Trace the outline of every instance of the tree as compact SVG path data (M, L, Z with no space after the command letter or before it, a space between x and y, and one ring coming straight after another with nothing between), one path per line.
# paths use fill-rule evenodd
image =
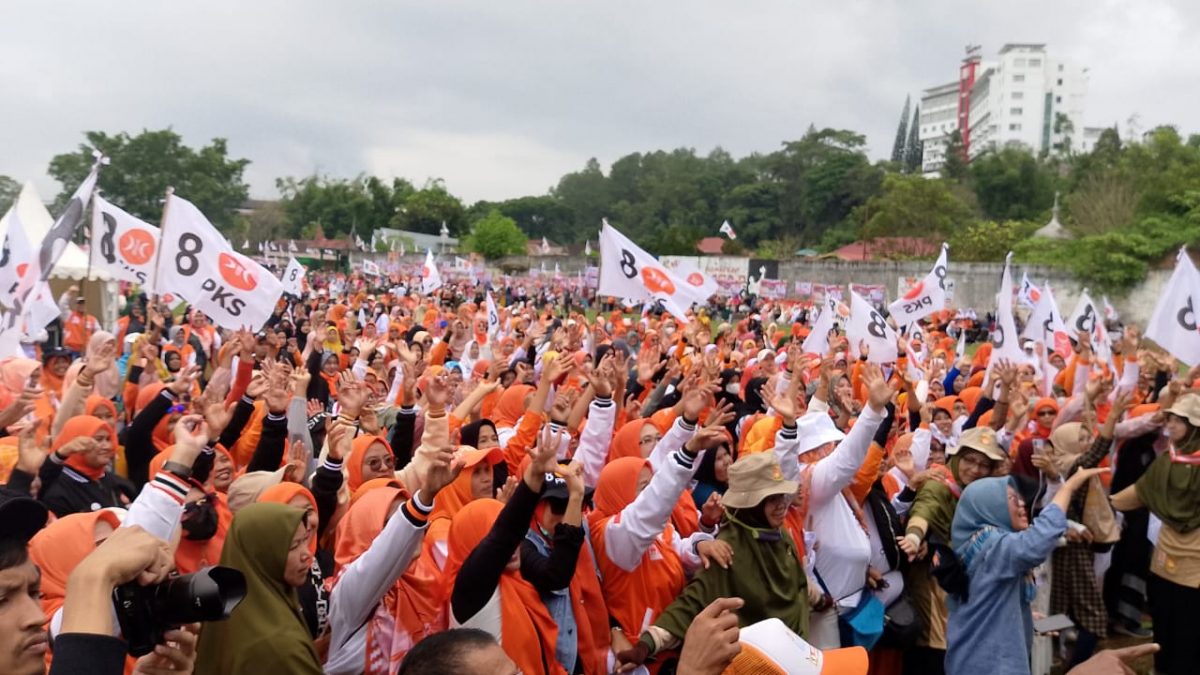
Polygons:
M486 216L493 210L497 210L502 214L513 219L526 235L533 238L545 237L556 242L572 242L578 238L574 221L574 214L570 208L550 195L520 197L499 202L482 202L471 207L468 220L473 221Z
M911 104L911 97L907 95L901 114L892 150L891 161L899 167L905 167L907 158L906 151L906 144L908 140L908 123Z
M526 250L527 238L513 219L505 216L498 210L494 209L483 218L475 222L473 228L466 241L467 248L489 259L495 259L510 255L523 254Z
M19 194L22 187L20 183L8 176L0 175L0 214L6 213L10 207L14 204Z
M439 234L444 222L451 235L457 236L465 232L467 228L466 210L461 200L449 193L442 180L429 180L422 189L409 195L391 219L392 226L404 230L434 234Z
M919 173L923 172L923 141L920 140L919 133L919 128L920 106L918 105L914 111L912 120L909 130L909 136L906 144L903 170L907 173Z
M1075 131L1073 123L1067 115L1061 112L1056 112L1054 118L1052 128L1054 136L1060 140L1052 145L1054 150L1060 154L1070 156L1072 153L1072 135Z
M968 175L966 153L960 130L956 128L950 133L945 146L943 164L940 174L944 178L958 182L964 181Z
M602 218L611 215L612 200L610 199L609 184L596 158L590 158L582 171L567 174L563 176L551 194L574 214L574 224L576 231L583 235L599 229Z
M1137 213L1138 197L1132 180L1114 169L1088 176L1078 188L1067 196L1065 205L1070 217L1069 222L1065 223L1069 230L1079 235L1096 235L1124 228L1134 221Z
M949 238L952 255L956 261L969 262L996 262L1004 260L1006 253L1028 238L1041 226L1036 222L979 220L956 229Z
M998 151L990 151L974 159L969 167L972 187L985 217L997 220L1029 220L1038 218L1052 206L1055 192L1055 174L1026 150L1014 148L1005 148Z
M944 179L927 179L919 175L888 174L884 180L883 193L870 199L863 208L870 215L863 232L866 237L900 236L947 239L957 229L971 222L975 215L972 209L950 189L950 184Z
M248 198L248 186L243 180L243 173L250 160L230 158L225 138L215 138L206 146L194 149L184 144L181 136L171 129L145 130L134 137L125 132L112 135L99 131L85 132L86 143L80 145L76 152L56 155L50 162L48 173L63 185L53 211L60 210L89 171L94 161L92 150L98 150L110 158L111 164L101 169L98 184L105 197L132 214L154 224L161 219L164 196L168 186L174 187L176 194L196 205L214 225L227 232L234 224L236 211Z

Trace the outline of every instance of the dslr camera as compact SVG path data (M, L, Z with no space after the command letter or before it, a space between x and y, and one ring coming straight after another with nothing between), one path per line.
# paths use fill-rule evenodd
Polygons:
M247 588L244 575L232 567L209 566L194 573L165 580L158 584L145 586L132 582L116 587L113 592L113 605L122 633L128 644L128 653L137 657L153 652L155 646L163 642L165 631L191 623L225 620L245 597Z

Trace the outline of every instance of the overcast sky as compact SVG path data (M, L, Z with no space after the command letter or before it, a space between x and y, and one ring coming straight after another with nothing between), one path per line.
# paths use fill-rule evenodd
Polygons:
M207 0L203 2L44 0L5 0L0 34L0 174L35 182L48 200L59 188L45 173L49 158L81 143L83 130L128 131L173 126L194 148L218 136L228 138L232 155L252 160L246 175L253 197L275 197L274 178L312 174L404 176L418 184L437 176L467 202L542 193L594 155L605 167L626 153L689 146L705 153L718 144L736 155L777 149L782 140L799 138L810 123L865 132L873 159L889 154L904 95L956 78L964 44L978 43L990 58L1006 42L1046 42L1053 53L1091 68L1086 124L1122 124L1135 113L1142 129L1169 121L1192 133L1200 128L1200 4L1194 0L998 0L966 3L959 0L726 0L573 2L525 0L402 2L351 0Z

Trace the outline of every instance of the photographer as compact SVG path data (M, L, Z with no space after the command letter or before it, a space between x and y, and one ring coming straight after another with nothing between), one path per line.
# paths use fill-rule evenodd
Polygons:
M86 672L96 675L120 674L124 672L127 644L113 635L115 628L112 600L115 587L135 580L142 586L159 583L166 578L173 566L168 544L138 527L120 527L75 568L68 581L61 631L55 640L51 675ZM141 658L133 672L154 675L170 672L191 672L195 659L198 624L165 632L166 643L157 646L154 653Z

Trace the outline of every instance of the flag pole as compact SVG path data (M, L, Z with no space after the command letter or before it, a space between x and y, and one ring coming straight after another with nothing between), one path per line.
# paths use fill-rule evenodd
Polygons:
M160 223L160 232L159 245L155 253L154 276L154 285L152 299L156 304L159 296L158 280L160 276L159 271L159 267L161 263L161 253L163 245L166 241L167 224L168 220L167 216L169 207L170 199L174 192L173 186L166 187L162 217Z

